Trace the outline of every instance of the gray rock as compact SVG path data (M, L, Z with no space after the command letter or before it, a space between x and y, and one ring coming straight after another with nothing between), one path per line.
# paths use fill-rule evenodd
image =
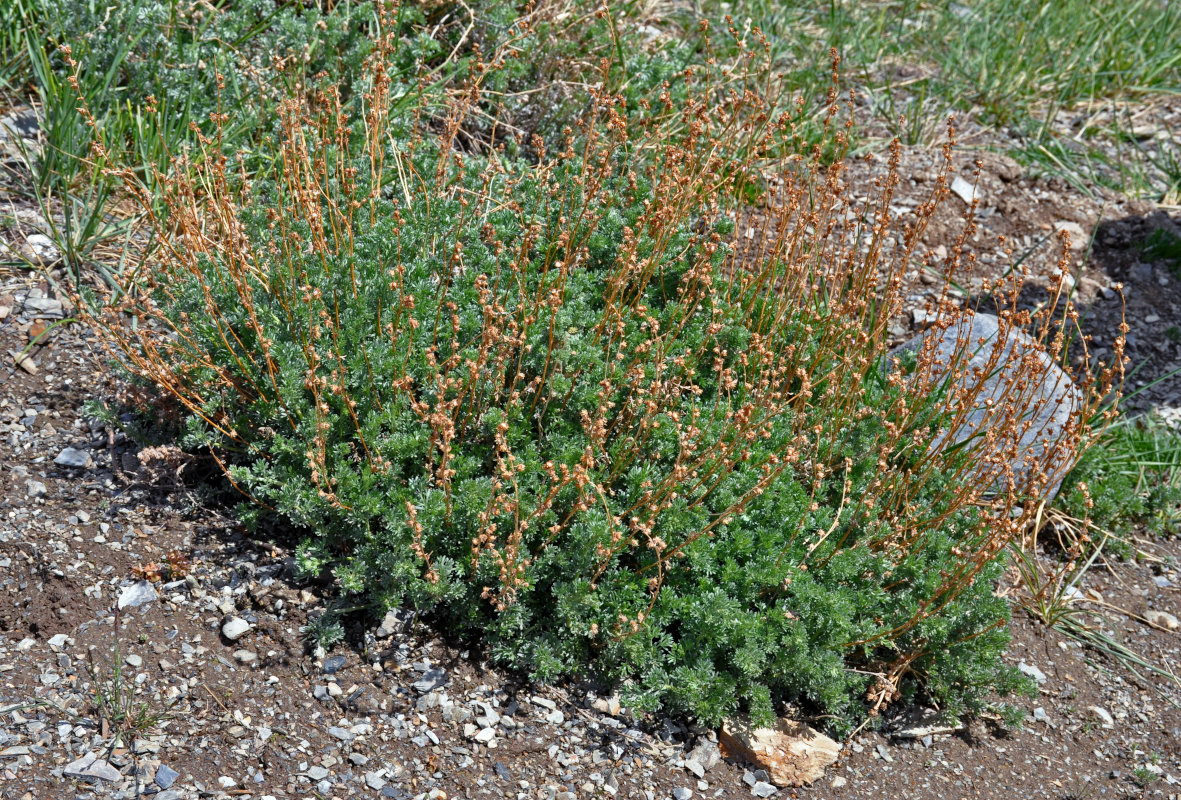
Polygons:
M222 635L229 641L235 641L241 638L250 631L251 625L244 620L238 617L232 617L223 624L221 631Z
M339 740L347 742L352 740L355 736L349 730L335 726L328 729L329 734Z
M64 308L62 302L56 299L41 297L27 297L24 302L24 308L27 313L47 318L60 318L64 316Z
M471 710L459 705L454 704L443 708L442 715L444 721L451 723L461 723L470 718L472 714Z
M1039 686L1043 684L1047 681L1047 677L1040 669L1023 661L1018 664L1018 670L1034 680Z
M121 590L117 603L119 609L139 607L157 599L157 593L150 582L144 580L133 583Z
M778 793L777 788L773 785L764 781L758 781L752 786L751 793L757 797L764 798L769 798Z
M179 777L179 773L167 765L163 763L157 770L153 781L162 789L167 789L171 787Z
M381 639L388 638L405 632L413 620L414 612L408 609L394 608L387 612L374 634L376 638Z
M385 780L378 772L367 772L364 777L366 785L373 790L378 791L382 789L386 784Z
M1131 282L1139 284L1151 283L1153 275L1153 269L1151 264L1141 262L1132 266L1129 272L1129 278Z
M71 447L66 447L54 458L54 463L59 466L63 466L75 468L88 468L92 463L90 456L88 452Z
M447 673L442 669L434 668L428 670L416 681L412 685L415 690L423 694L446 685L448 681Z
M959 364L962 377L956 386L970 388L975 381L973 372L991 368L991 373L984 377L974 407L967 413L964 425L954 433L953 442L960 443L977 436L990 421L989 405L998 409L1015 402L1026 427L1016 442L1016 459L1008 464L993 464L976 468L989 471L984 476L995 491L1006 492L1005 471L1011 466L1018 486L1039 469L1047 475L1046 493L1052 498L1065 475L1073 465L1073 454L1046 448L1045 442L1058 443L1082 402L1079 391L1069 376L1045 353L1038 350L1032 337L1010 326L1002 332L999 319L991 314L977 313L944 330L937 326L896 349L891 355L919 351L928 337L935 337L932 377L939 378L949 373L957 348L970 347L970 357ZM1035 385L1018 390L1029 369L1017 371L1022 359L1036 359L1038 379Z
M307 776L313 780L318 781L322 780L328 777L329 773L329 770L321 766L313 765L306 772Z
M703 765L694 759L687 759L684 763L685 768L699 778L704 778L706 771Z
M88 754L68 765L63 770L63 775L91 782L97 782L104 781L112 783L122 782L122 776L119 771L104 759L98 759L92 754Z
M689 754L688 758L703 767L706 772L712 769L721 761L721 754L717 743L706 738L702 738Z
M691 789L684 787L678 787L673 789L672 794L675 800L690 800L693 796L693 792Z
M325 660L322 671L325 674L331 675L334 674L342 668L346 662L346 657L337 655L329 658Z
M27 493L28 497L33 498L44 497L48 492L48 488L44 482L33 480L27 480L26 483Z
M94 783L100 783L104 781L108 783L122 783L123 777L109 762L102 759L99 759L89 766L79 777Z
M1115 722L1110 712L1103 708L1098 706L1091 706L1088 710L1098 718L1104 728L1114 728Z
M29 106L22 106L11 111L0 117L0 144L7 145L10 149L5 148L0 151L15 158L23 159L22 149L11 143L18 139L24 140L24 145L34 156L40 149L38 140L41 135L41 116L36 109Z

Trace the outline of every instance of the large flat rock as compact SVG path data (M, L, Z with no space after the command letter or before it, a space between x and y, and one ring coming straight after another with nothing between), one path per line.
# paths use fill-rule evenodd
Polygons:
M977 313L964 316L949 327L935 326L896 349L891 355L908 351L921 352L925 342L935 339L930 375L934 381L949 380L953 391L961 392L978 387L962 423L950 434L955 444L980 436L978 453L1009 451L1002 461L989 463L984 458L974 458L976 472L987 472L992 491L1006 492L1010 479L1005 473L1011 468L1014 487L1020 489L1034 469L1046 472L1046 493L1051 499L1074 462L1074 449L1061 446L1084 402L1080 391L1071 378L1029 335L989 314ZM983 444L985 434L1004 434L996 429L1013 420L1021 427L1002 439L1004 446Z

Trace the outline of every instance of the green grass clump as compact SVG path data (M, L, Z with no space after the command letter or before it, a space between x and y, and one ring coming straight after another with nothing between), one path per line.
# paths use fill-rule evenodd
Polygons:
M50 236L62 251L67 272L79 280L84 267L97 267L113 286L108 270L135 229L134 221L111 211L119 199L119 182L105 173L112 162L136 168L145 180L169 166L169 158L196 144L201 131L217 129L225 152L248 153L272 122L277 102L295 82L322 70L335 75L350 64L355 67L368 45L363 26L374 17L368 5L347 6L339 13L321 13L315 5L248 0L227 5L181 0L136 0L102 3L80 0L18 0L0 12L0 48L6 56L0 77L14 102L27 93L40 112L42 144L36 151L24 153L28 175L18 175L10 184L40 205ZM85 98L95 126L102 131L103 155L96 155L94 130L76 111L80 93Z
M813 121L776 112L759 51L737 43L737 59L687 68L673 81L618 81L623 62L607 57L576 99L583 112L555 138L532 137L526 153L501 136L504 88L536 40L531 16L458 62L454 81L430 83L441 54L417 51L394 6L384 6L371 51L358 72L294 92L279 105L271 171L254 176L212 136L173 172L155 174L167 214L133 170L119 172L156 228L158 260L123 278L117 302L91 312L127 371L174 413L183 446L217 458L231 483L254 502L248 516L274 515L306 533L296 559L303 576L329 578L351 606L413 605L456 633L481 639L495 659L544 680L584 675L623 685L629 705L684 713L710 725L743 708L766 723L785 700L807 703L844 731L893 702L921 694L953 714L1021 684L1001 660L1008 606L991 592L1006 548L1083 442L1084 425L1114 375L1085 376L1078 417L1029 469L1007 470L1031 401L1015 393L987 406L978 435L961 438L984 375L951 386L939 377L933 343L897 364L886 359L887 326L903 305L901 276L916 258L917 235L889 219L894 170L860 203L845 182L835 86L822 125L830 141L813 148ZM1049 357L1021 359L1025 386L1060 355L1065 320L999 309L1005 320L1041 331L1035 347ZM944 170L918 226L948 192Z
M1161 227L1151 233L1143 243L1140 248L1144 258L1155 261L1161 261L1175 274L1181 274L1181 236Z
M1094 526L1123 537L1141 527L1156 535L1175 535L1181 522L1181 435L1157 418L1140 416L1125 418L1110 426L1094 447L1087 451L1064 484L1061 506L1065 511L1079 519L1089 519Z
M874 0L785 3L762 0L738 3L705 2L705 13L732 14L743 32L759 29L768 39L776 64L791 94L817 96L826 76L811 56L819 47L836 47L844 57L845 72L857 80L857 89L880 122L907 144L934 146L949 113L970 115L974 121L1002 130L1017 140L1012 152L1024 163L1067 180L1086 193L1093 182L1166 203L1175 203L1178 189L1177 144L1170 139L1153 152L1136 142L1124 142L1123 109L1130 103L1152 103L1154 97L1171 95L1181 79L1181 14L1175 4L1156 0L989 0L918 2L911 0ZM1077 132L1058 119L1059 112L1094 120L1102 110L1110 112L1102 125ZM1113 162L1107 151L1113 142L1120 152Z

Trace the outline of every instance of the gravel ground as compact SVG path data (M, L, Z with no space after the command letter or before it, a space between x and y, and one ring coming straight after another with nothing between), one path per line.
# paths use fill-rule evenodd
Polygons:
M1085 648L1018 612L1007 657L1039 682L1039 697L1015 701L1028 715L1023 728L1008 731L990 716L963 724L932 722L930 709L911 709L844 744L841 759L811 788L775 790L760 771L719 751L714 733L652 716L638 718L589 686L536 687L485 663L482 654L447 639L427 621L400 616L360 623L329 653L307 653L300 630L327 603L329 588L293 582L288 540L277 530L271 543L250 539L208 489L209 466L138 446L83 413L85 400L111 397L118 390L95 338L76 324L51 327L71 311L36 274L15 268L0 274L0 351L19 354L35 338L22 367L6 357L0 376L0 797L5 798L433 798L733 798L759 796L814 798L986 798L1181 797L1181 682ZM1181 365L1181 345L1161 333L1180 322L1181 281L1163 264L1146 262L1138 245L1155 227L1178 227L1177 219L1143 202L1073 195L1059 182L1028 178L1007 158L984 155L980 267L965 280L979 280L1003 262L993 245L998 234L1027 250L1036 271L1058 260L1047 235L1065 223L1079 227L1083 265L1074 277L1091 331L1108 342L1123 304L1113 286L1125 282L1136 380L1145 384ZM1165 672L1177 669L1181 542L1138 541L1145 555L1136 560L1094 566L1073 603L1087 624L1123 643ZM938 155L916 147L905 151L898 214L917 206ZM4 199L14 211L0 237L20 248L37 221L15 196ZM951 238L960 211L955 197L926 235L932 249ZM1175 414L1181 392L1174 378L1136 399ZM919 312L935 285L917 271L911 277L913 310ZM895 338L911 336L920 313L896 324Z

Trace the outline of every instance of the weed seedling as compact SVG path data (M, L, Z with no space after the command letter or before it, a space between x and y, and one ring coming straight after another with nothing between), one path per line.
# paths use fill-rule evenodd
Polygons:
M1144 764L1135 768L1131 773L1131 779L1141 788L1145 788L1155 781L1159 779L1159 775Z
M121 741L126 745L136 736L144 735L167 717L167 711L155 708L151 700L142 697L134 675L126 673L124 659L119 641L120 619L120 610L116 607L112 650L108 658L96 657L93 648L88 655L88 671L91 684L91 698L103 726L113 734L112 749Z

